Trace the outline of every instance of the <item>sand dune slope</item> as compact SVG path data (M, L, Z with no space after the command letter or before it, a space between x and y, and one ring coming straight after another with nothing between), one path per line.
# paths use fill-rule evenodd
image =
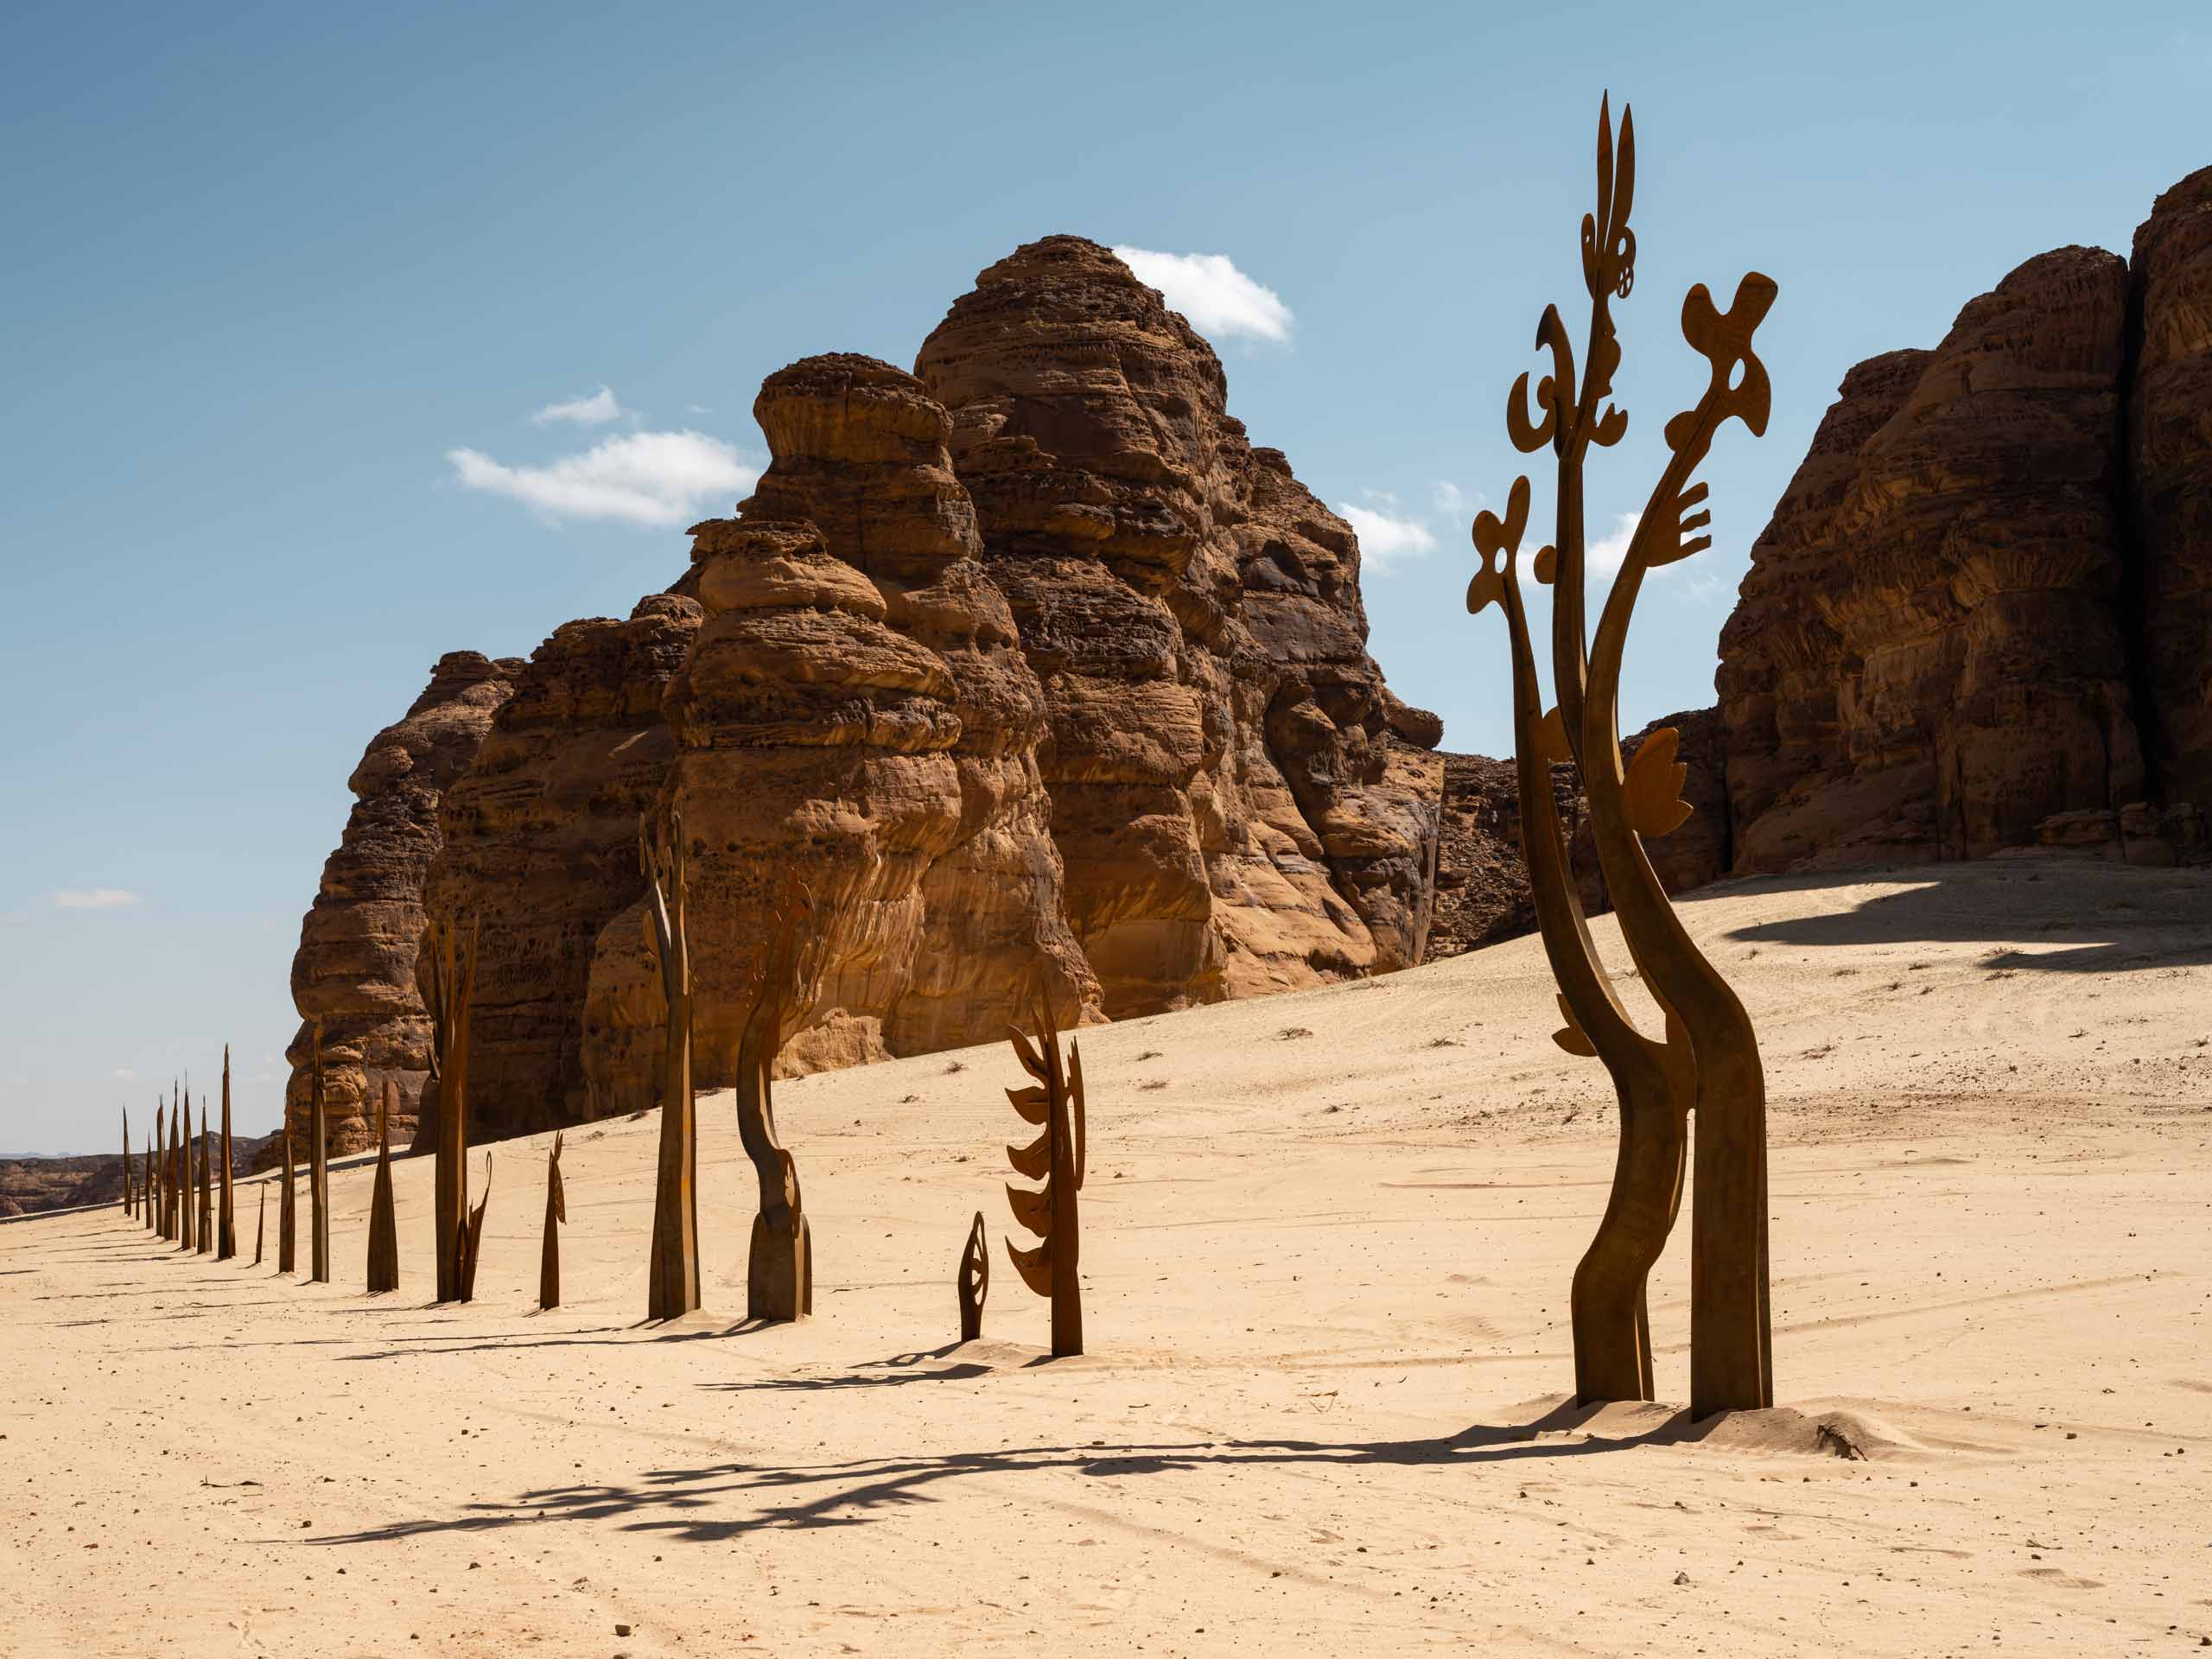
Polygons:
M655 1122L647 1116L570 1133L564 1308L535 1313L544 1143L499 1144L478 1301L428 1307L429 1166L399 1166L404 1290L361 1294L368 1170L334 1173L335 1285L165 1253L112 1211L0 1225L0 1649L14 1656L1390 1652L1862 1654L2193 1651L2212 1618L2212 884L2170 874L2004 862L1847 878L1726 884L1682 907L1760 1022L1772 1097L1777 1411L1690 1424L1669 1406L1567 1407L1567 1288L1610 1179L1613 1122L1599 1071L1557 1052L1541 948L1529 939L1379 982L1119 1025L1084 1035L1093 1125L1084 1247L1090 1356L1039 1363L1046 1314L998 1256L983 1342L959 1346L951 1274L971 1212L1008 1231L1000 1145L1022 1130L1000 1090L1023 1080L1003 1046L817 1077L779 1090L814 1224L817 1319L800 1327L740 1328L752 1186L726 1098L704 1103L701 1166L709 1309L669 1329L640 1325ZM1653 1287L1662 1395L1687 1393L1685 1226Z

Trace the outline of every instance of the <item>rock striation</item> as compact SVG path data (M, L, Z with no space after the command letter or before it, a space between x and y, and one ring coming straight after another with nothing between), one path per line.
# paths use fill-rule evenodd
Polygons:
M321 1019L327 1124L333 1156L360 1151L372 1144L374 1097L387 1080L395 1085L394 1141L412 1133L429 1060L429 1026L416 980L416 958L425 925L424 879L441 843L439 813L444 792L468 769L524 664L458 651L439 658L428 685L403 718L373 737L348 782L355 798L340 845L326 861L316 898L304 918L291 976L292 996L304 1022L286 1052L292 1069L285 1099L296 1133L304 1135L308 1121L308 1064L314 1021Z
M1440 766L1394 732L1382 677L1365 652L1356 538L1294 478L1279 452L1255 448L1225 407L1226 378L1212 349L1107 249L1077 237L1048 237L987 268L922 346L915 372L952 415L951 462L976 505L987 572L1006 595L1046 703L1047 727L1038 757L1065 872L1066 915L1116 1018L1319 982L1420 961L1429 925Z

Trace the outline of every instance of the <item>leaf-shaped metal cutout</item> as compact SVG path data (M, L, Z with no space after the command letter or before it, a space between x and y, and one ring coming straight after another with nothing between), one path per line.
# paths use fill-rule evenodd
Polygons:
M1564 995L1558 995L1556 999L1560 1012L1567 1022L1565 1027L1553 1034L1554 1042L1567 1052L1587 1058L1596 1058L1597 1052L1593 1043L1582 1030Z
M1680 734L1675 728L1662 728L1649 734L1628 764L1624 787L1624 804L1630 826L1640 836L1652 839L1669 833L1689 817L1694 810L1679 797L1687 775L1687 765L1675 762Z
M1049 1109L1049 1094L1043 1086L1034 1086L1018 1090L1006 1090L1008 1099L1023 1119L1033 1124L1042 1124L1046 1122Z
M1005 1188L1015 1222L1041 1239L1051 1236L1051 1189L1049 1184L1042 1191L1034 1192L1008 1185Z
M1069 1094L1074 1139L1073 1162L1074 1186L1079 1192L1084 1185L1086 1163L1086 1115L1078 1042L1071 1040L1069 1046L1070 1062Z
M1026 1250L1014 1246L1010 1239L1003 1240L1008 1255L1027 1286L1037 1295L1048 1298L1052 1295L1051 1241L1047 1239L1034 1249Z
M1572 752L1567 741L1560 710L1554 705L1543 717L1537 732L1537 747L1548 764L1561 764L1572 759Z
M1050 1130L1026 1147L1008 1146L1006 1149L1009 1162L1015 1172L1033 1180L1044 1180L1050 1175Z
M1555 581L1557 570L1557 554L1555 547L1548 543L1538 550L1533 562L1533 573L1539 584L1550 585Z
M1045 1065L1027 1035L1018 1027L1009 1027L1009 1037L1025 1070L1041 1082L1048 1076Z

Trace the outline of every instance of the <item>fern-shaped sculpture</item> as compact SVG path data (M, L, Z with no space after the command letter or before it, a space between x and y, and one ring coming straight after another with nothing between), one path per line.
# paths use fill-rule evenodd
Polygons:
M1018 1174L1046 1184L1035 1192L1007 1184L1007 1192L1014 1220L1042 1242L1033 1249L1020 1249L1007 1240L1007 1255L1030 1290L1051 1300L1052 1351L1055 1357L1076 1356L1084 1351L1079 1270L1080 1249L1077 1196L1084 1183L1086 1126L1079 1046L1071 1040L1064 1066L1049 999L1040 992L1037 1001L1038 1044L1018 1027L1010 1028L1010 1039L1023 1067L1036 1082L1030 1086L1007 1090L1009 1101L1024 1120L1043 1129L1028 1146L1007 1147L1009 1162Z

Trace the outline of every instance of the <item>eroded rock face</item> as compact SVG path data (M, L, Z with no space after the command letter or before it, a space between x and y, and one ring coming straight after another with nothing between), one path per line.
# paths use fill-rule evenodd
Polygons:
M2069 247L2030 261L1967 308L1936 352L1878 359L1854 372L1764 536L1721 645L1735 868L1752 871L1908 857L1975 857L2035 841L2037 824L2054 814L2116 808L2145 794L2120 607L2123 574L2120 396L2126 315L2126 266L2102 251Z
M333 1155L359 1152L372 1144L373 1096L388 1078L397 1090L393 1141L411 1136L429 1058L429 1025L416 987L416 960L425 924L423 893L428 869L440 846L439 812L444 792L468 768L524 664L462 651L441 657L427 687L402 719L373 738L348 782L355 798L340 846L326 861L318 893L304 920L291 978L293 1000L305 1023L286 1052L293 1069L285 1096L296 1136L304 1136L308 1122L312 1022L321 1017L327 1125Z
M1392 735L1392 705L1365 648L1351 532L1295 481L1278 452L1255 450L1225 407L1226 379L1212 350L1104 247L1072 237L1031 244L984 271L923 346L916 372L952 413L951 461L976 505L988 572L1010 601L1023 650L1043 686L1049 722L1039 757L1065 869L1067 916L1116 1017L1310 984L1420 960L1429 925L1439 768Z
M531 655L466 773L446 790L440 812L442 849L431 866L425 894L426 912L479 929L479 958L471 1028L469 1122L473 1138L496 1139L584 1121L612 1109L594 1099L582 1063L583 1008L600 931L644 891L638 847L639 815L656 804L674 758L674 740L661 714L661 695L687 655L702 612L694 599L656 594L640 601L628 620L594 619L564 624ZM427 1144L432 1126L426 1112L417 1139Z
M2155 779L2168 801L2212 804L2212 167L2196 172L2161 195L2134 237L2131 273L2137 333L2128 413L2129 476L2133 531L2139 543L2141 671Z

